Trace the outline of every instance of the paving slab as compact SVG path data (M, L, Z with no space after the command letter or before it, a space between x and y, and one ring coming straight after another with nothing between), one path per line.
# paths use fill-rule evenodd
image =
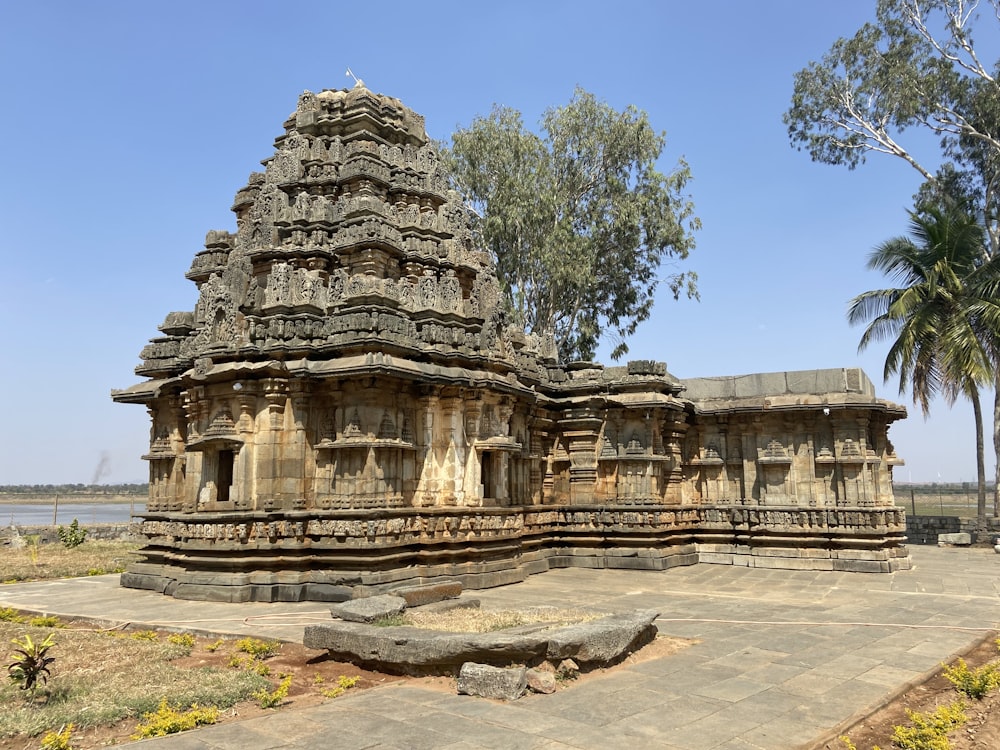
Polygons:
M696 639L694 644L667 658L631 659L608 673L591 675L550 696L533 695L509 704L422 688L420 681L393 684L345 696L313 708L296 709L294 704L273 714L132 744L143 750L250 750L314 748L465 750L514 747L529 750L594 750L624 746L634 750L791 750L816 747L846 724L896 695L902 688L1000 628L1000 557L990 548L913 547L914 569L889 574L795 571L704 565L659 572L567 569L534 576L521 583L474 593L486 609L549 605L617 612L657 608L660 634ZM313 602L236 604L177 600L150 592L121 589L115 575L62 581L0 585L0 606L110 624L237 636L247 635L300 642L305 625L329 620L329 606Z

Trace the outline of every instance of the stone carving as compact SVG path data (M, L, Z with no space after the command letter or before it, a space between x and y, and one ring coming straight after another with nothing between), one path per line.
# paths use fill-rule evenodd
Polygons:
M474 242L470 211L448 187L421 117L394 99L361 88L302 94L263 173L253 173L234 199L237 232L211 230L186 275L200 291L194 311L170 314L143 352L137 373L148 380L113 395L118 402L143 404L150 410L150 513L142 528L152 542L122 578L124 585L220 600L349 598L355 586L369 593L413 579L457 578L470 588L508 583L549 567L577 564L661 569L700 561L880 572L906 568L905 522L891 495L891 469L898 464L886 431L905 411L877 397L864 374L855 370L816 371L803 378L782 373L679 382L660 361L642 360L621 367L559 362L551 332L526 333L504 319L497 273L488 252ZM799 549L813 535L823 543Z

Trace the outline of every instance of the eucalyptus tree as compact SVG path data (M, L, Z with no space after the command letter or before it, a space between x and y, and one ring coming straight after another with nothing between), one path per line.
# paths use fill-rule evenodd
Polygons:
M886 381L898 374L900 394L909 386L914 401L927 415L931 399L940 392L951 404L961 395L970 400L975 416L977 472L977 514L981 528L985 526L986 504L986 485L980 388L990 385L993 375L992 352L984 345L981 326L994 324L998 316L996 299L981 295L983 269L983 228L962 205L951 203L940 206L925 206L921 213L910 212L910 236L893 238L877 246L868 258L868 269L881 271L899 286L869 291L857 296L849 303L848 318L852 324L868 323L859 343L859 351L878 341L891 340L883 372Z
M974 200L974 211L984 227L983 264L1000 253L1000 63L985 59L974 41L978 35L996 37L1000 29L1000 0L877 0L874 21L863 25L853 37L837 39L823 57L795 74L791 106L783 117L793 146L808 152L815 161L856 168L871 154L885 154L905 161L926 180L917 201L957 192ZM995 508L1000 514L1000 339L983 341L992 354L994 399L993 440L997 458Z
M617 359L629 350L625 340L651 313L663 260L685 260L694 246L693 233L700 225L685 189L691 174L683 159L666 175L656 167L667 141L650 126L647 114L631 106L620 112L578 88L567 106L548 109L541 120L541 135L526 128L519 111L496 105L488 117L476 117L470 126L454 132L451 148L441 150L455 186L477 211L482 239L495 258L509 319L534 333L555 338L561 360L592 359L602 335L610 335L615 343L612 356ZM664 278L675 299L682 294L697 298L696 273L676 270Z

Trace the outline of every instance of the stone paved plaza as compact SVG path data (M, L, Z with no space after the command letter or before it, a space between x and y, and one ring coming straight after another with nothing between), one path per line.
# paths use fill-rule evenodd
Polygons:
M264 717L202 729L192 733L136 743L159 750L189 750L292 748L476 749L499 748L604 750L615 747L697 750L775 750L820 747L848 722L887 700L905 686L1000 627L1000 557L990 549L912 547L915 569L883 575L777 570L706 564L661 572L566 569L535 576L521 584L470 593L492 608L544 604L596 607L609 611L656 608L660 632L700 641L674 656L628 664L549 696L534 695L506 704L421 687L419 681L370 690L300 711L292 706ZM300 640L304 625L324 618L323 606L314 602L226 604L185 601L118 587L116 576L0 586L0 605L65 616L80 616L152 626L179 625L201 631Z

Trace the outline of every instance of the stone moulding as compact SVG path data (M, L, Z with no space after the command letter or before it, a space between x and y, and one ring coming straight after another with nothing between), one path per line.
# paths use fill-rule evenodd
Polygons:
M904 518L894 507L891 470L898 464L887 430L906 410L876 396L873 385L857 367L678 380L663 362L644 359L613 368L590 362L559 363L553 336L506 324L496 265L477 239L475 216L450 184L421 118L396 99L358 87L348 91L304 92L274 143L274 153L235 196L236 231L210 230L186 275L199 290L194 310L168 313L135 371L145 381L111 394L119 403L140 404L150 412L149 497L142 527L148 542L121 582L182 597L227 600L338 600L361 588L455 576L468 588L503 585L558 566L624 567L657 570L695 562L881 572L906 568Z

